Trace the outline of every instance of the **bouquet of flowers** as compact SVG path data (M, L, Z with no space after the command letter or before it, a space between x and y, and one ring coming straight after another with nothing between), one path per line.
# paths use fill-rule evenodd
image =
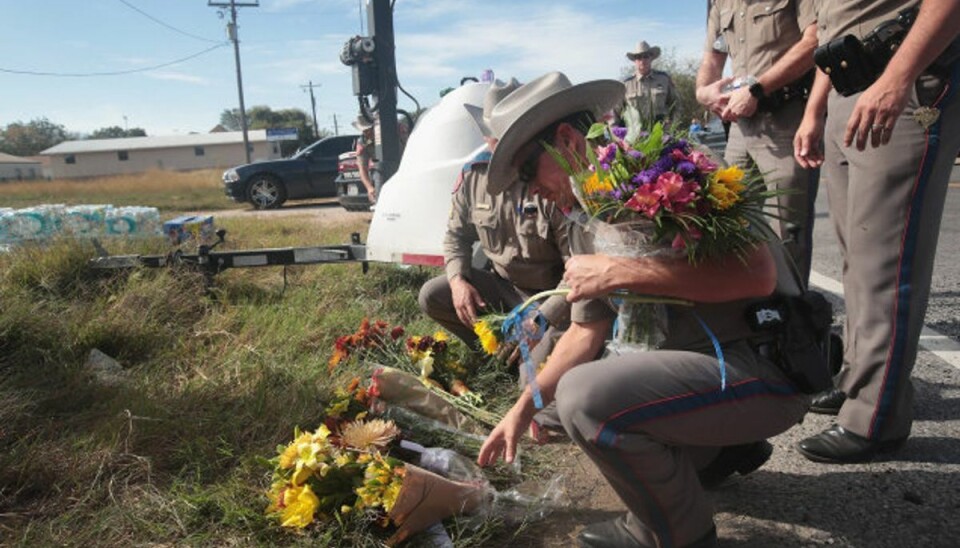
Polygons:
M345 391L339 388L327 411L329 416L338 416L349 410L356 411L375 402L407 407L416 407L415 412L422 414L437 406L437 402L442 402L444 409L439 415L446 417L451 408L490 427L499 423L499 415L487 409L487 403L481 393L470 388L468 383L476 379L474 368L463 363L464 345L457 339L452 339L446 332L439 330L430 335L411 335L404 338L405 329L380 320L374 321L364 318L357 332L337 338L329 361L330 369L349 361L358 361L374 368L374 381L369 390L362 388L357 380ZM391 374L381 375L382 370L389 370Z
M639 132L637 139L629 140L627 128L594 124L587 133L587 156L572 166L555 150L549 151L570 175L574 192L582 209L577 230L572 231L571 240L575 252L633 257L652 256L685 256L690 263L732 255L744 260L751 249L770 238L773 233L766 219L772 216L764 207L777 192L767 190L760 176L747 176L739 166L723 167L703 149L698 149L686 140L666 132L661 124L655 124L649 132ZM656 349L667 338L665 300L654 298L652 303L637 303L635 298L617 294L614 301L620 300L614 338L607 349L616 352Z
M648 244L684 252L691 263L732 254L743 259L748 251L773 235L766 218L776 216L765 210L765 204L778 193L768 190L759 175L749 176L738 166L721 167L704 149L696 148L686 140L667 133L661 124L654 125L650 132L642 132L634 142L626 141L627 129L596 124L589 129L587 157L581 165L571 166L558 154L553 154L571 175L573 187L581 206L590 219L608 224L636 223L646 227Z
M477 510L488 502L491 495L488 483L466 483L445 478L390 456L388 447L400 433L392 421L374 419L344 422L333 431L325 424L313 432L302 433L295 429L293 442L278 448L278 455L270 462L274 465L273 482L267 494L270 501L266 511L270 515L276 517L282 526L302 529L317 521L327 521L338 515L356 514L384 527L397 526L396 530L387 542L388 546L401 541L411 534L454 514Z

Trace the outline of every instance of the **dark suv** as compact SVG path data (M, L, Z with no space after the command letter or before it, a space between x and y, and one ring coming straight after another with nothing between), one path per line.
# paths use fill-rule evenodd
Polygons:
M250 202L256 209L269 209L278 207L289 199L336 197L337 193L334 181L338 173L338 158L342 153L353 150L358 135L327 137L316 142L287 159L265 161L242 165L225 171L222 178L226 195L238 202Z

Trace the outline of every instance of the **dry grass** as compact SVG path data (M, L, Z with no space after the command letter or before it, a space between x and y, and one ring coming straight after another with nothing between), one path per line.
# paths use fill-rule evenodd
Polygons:
M111 204L115 206L139 205L156 207L163 211L186 211L233 208L238 205L224 195L221 179L222 170L210 169L186 172L152 170L144 173L84 179L9 182L0 184L0 204L6 207L20 208L44 203L83 204Z

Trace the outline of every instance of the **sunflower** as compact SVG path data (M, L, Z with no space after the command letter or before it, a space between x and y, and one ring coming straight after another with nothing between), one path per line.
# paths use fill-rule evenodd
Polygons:
M478 337L481 343L483 350L489 355L494 355L497 351L499 347L499 341L496 334L487 321L483 320L478 320L473 327L474 332Z
M715 203L718 210L725 210L731 207L739 201L745 186L742 182L745 173L738 166L734 165L716 172L714 180L709 189L710 196Z
M363 451L386 447L400 432L393 421L385 421L381 419L374 419L369 421L358 421L347 424L341 432L341 441L344 446Z

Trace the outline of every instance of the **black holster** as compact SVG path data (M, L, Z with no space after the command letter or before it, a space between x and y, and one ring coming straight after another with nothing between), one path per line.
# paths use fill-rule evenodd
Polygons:
M747 322L760 338L774 341L776 350L772 355L766 356L777 364L788 379L792 381L801 392L808 394L821 392L834 386L829 363L830 349L830 329L833 319L832 305L821 293L807 290L798 296L780 296L756 303L747 308Z

